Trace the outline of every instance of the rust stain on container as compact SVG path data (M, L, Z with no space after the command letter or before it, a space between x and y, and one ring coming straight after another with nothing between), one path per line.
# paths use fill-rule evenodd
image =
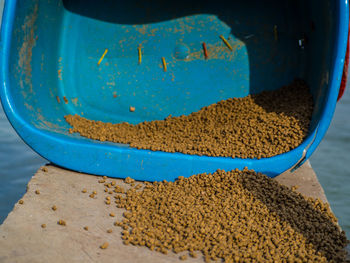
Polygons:
M62 69L59 69L58 72L58 77L61 81L62 79Z
M22 26L23 34L23 42L20 48L19 53L18 67L17 69L20 74L20 87L25 90L24 84L29 86L29 93L33 93L32 80L32 51L36 44L37 36L35 35L36 27L37 29L36 23L38 15L38 4L36 4L32 13L25 17L25 21ZM25 92L21 94L23 94L25 98L29 95Z
M209 55L210 53L210 58L208 55L208 59L214 59L229 60L233 60L236 56L237 51L241 50L244 46L245 46L243 42L239 41L237 41L231 46L233 51L228 53L227 48L228 47L223 46L218 42L214 44L207 44L206 46L208 54ZM203 54L203 50L201 50L194 52L190 53L188 57L185 61L189 62L190 61L197 60L201 59Z
M78 98L75 98L71 99L71 100L74 105L74 106L78 107Z
M45 58L44 54L41 54L41 71L44 71L44 62Z
M148 25L144 25L140 26L141 25L137 25L133 26L135 30L136 31L141 34L144 35L146 35L148 27Z

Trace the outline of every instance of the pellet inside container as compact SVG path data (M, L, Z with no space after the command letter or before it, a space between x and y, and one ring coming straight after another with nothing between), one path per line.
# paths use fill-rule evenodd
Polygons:
M140 149L148 149L156 151L175 152L200 155L247 158L260 158L269 157L287 152L299 146L307 135L313 108L313 100L306 83L301 80L295 80L294 82L275 91L265 91L256 95L252 95L242 98L235 98L227 99L203 108L186 116L173 117L169 116L165 120L145 122L135 125L124 123L114 124L91 120L75 115L68 115L64 117L71 126L70 133L78 132L82 136L97 140L129 144L133 147Z
M222 259L226 262L345 262L345 253L344 248L347 243L345 233L340 231L335 218L327 205L318 200L307 198L272 179L262 174L246 169L242 171L236 170L228 172L219 170L212 174L198 174L186 179L181 177L175 182L161 182L147 183L143 189L139 190L131 188L124 194L115 196L117 207L126 209L123 221L114 225L122 227L122 238L125 244L144 246L165 254L171 251L179 253L179 257L185 255L194 256L200 251L207 262L211 260Z

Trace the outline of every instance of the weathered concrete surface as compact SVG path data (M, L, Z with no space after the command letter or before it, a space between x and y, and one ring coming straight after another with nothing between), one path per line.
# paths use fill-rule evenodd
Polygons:
M123 245L120 234L120 228L114 226L113 222L122 218L123 209L119 209L112 205L108 206L104 204L104 185L97 182L100 177L68 171L49 164L47 173L39 170L29 183L27 192L23 198L24 204L17 204L4 222L0 227L0 262L142 262L179 262L179 255L172 254L164 255L157 252L153 252L146 248ZM299 185L298 191L308 196L318 197L326 202L325 194L308 162L293 174L287 172L276 179L281 183L290 186ZM108 249L103 250L98 247L106 241L110 243ZM185 262L204 262L200 256L196 259L190 258ZM56 224L59 219L64 219L68 225L64 226ZM94 190L98 191L96 197L91 199L88 195ZM56 212L51 209L52 205L58 206ZM113 229L113 233L106 233L107 229ZM109 212L114 212L116 216L110 217ZM84 231L83 226L88 226L90 230ZM125 186L122 181L118 180L118 184ZM87 188L87 193L82 193L83 188ZM40 224L46 224L46 228L42 228ZM35 194L36 190L40 190L40 194Z
M306 196L316 198L320 198L324 202L328 202L326 196L322 187L319 182L315 173L311 166L310 162L308 161L304 163L305 164L293 173L291 173L288 171L275 178L280 183L289 187L298 186L297 191Z

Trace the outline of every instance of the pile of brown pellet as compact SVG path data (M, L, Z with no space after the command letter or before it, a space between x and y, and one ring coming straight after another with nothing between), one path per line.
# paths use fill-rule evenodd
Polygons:
M313 101L307 85L301 80L296 80L291 84L275 91L266 92L241 98L234 98L218 102L186 116L173 117L169 116L165 120L146 122L135 125L124 123L114 124L91 120L75 115L68 115L64 118L73 128L69 129L70 133L78 132L82 136L97 140L129 144L133 147L140 149L149 149L154 151L177 152L200 155L247 158L259 158L270 157L290 151L300 145L307 135L313 108Z
M340 231L337 222L328 205L311 198L305 198L300 194L259 173L245 169L244 171L235 170L230 172L219 170L212 174L204 174L194 175L189 178L180 177L176 182L162 182L146 183L143 188L128 178L126 182L133 186L126 190L107 182L107 188L118 188L114 197L117 207L126 209L123 215L124 219L114 223L122 228L122 238L125 245L146 246L150 249L166 254L171 251L179 254L179 258L204 256L205 261L222 259L226 262L345 262L345 253L344 248L347 243L345 233Z

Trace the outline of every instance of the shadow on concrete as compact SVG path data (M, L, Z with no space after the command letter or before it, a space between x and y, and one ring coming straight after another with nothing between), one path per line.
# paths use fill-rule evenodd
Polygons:
M286 222L296 231L301 234L306 238L307 242L312 244L314 249L326 256L327 260L334 262L343 262L344 258L346 242L346 237L344 232L340 232L339 227L330 216L320 210L315 208L313 204L305 199L302 195L292 190L285 186L281 185L276 181L272 183L264 183L262 180L258 180L254 174L249 174L241 179L241 185L258 199L265 204L271 213L275 213L281 220Z

